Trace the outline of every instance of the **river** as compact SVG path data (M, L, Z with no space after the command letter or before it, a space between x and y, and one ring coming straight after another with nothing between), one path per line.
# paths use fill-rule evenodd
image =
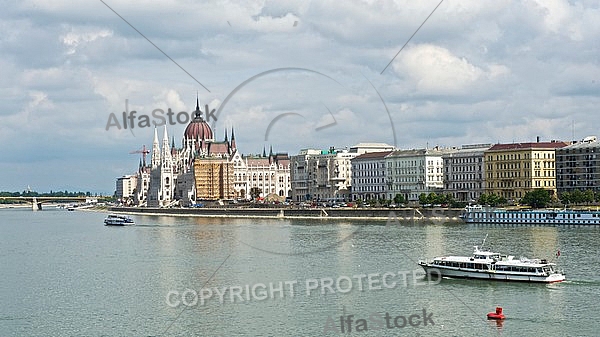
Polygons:
M538 227L477 226L454 222L346 220L246 219L151 216L133 216L136 226L110 227L102 225L106 213L47 209L34 213L29 209L1 209L0 217L0 336L427 336L599 336L600 288L600 227ZM468 255L487 236L487 247L509 255L554 259L566 273L567 281L553 285L445 279L424 280L416 261L440 255ZM500 323L485 318L497 306L502 306L507 319Z

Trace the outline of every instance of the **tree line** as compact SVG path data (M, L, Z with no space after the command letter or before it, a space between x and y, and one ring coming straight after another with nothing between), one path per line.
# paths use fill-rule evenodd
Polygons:
M83 196L87 197L98 196L98 194L93 194L90 192L76 191L78 192L62 191L55 191L45 192L27 191L25 190L21 192L0 191L0 199L0 203L14 203L19 201L1 199L3 197L9 197L13 198L24 197L83 197Z

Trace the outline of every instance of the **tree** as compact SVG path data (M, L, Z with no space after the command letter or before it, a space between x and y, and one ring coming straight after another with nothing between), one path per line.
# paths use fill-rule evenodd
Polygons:
M534 190L527 192L522 199L521 203L528 205L534 208L541 208L545 207L551 200L550 194L548 190L540 189L534 189Z
M581 190L577 189L571 193L571 202L574 204L580 204L584 202L584 194Z
M420 204L423 205L428 203L428 198L426 194L423 193L419 195L418 199Z
M589 204L594 202L594 192L591 190L587 189L584 193L583 200L584 202Z
M572 198L571 193L569 192L564 192L560 195L560 199L563 204L569 204L571 202Z
M489 205L493 207L507 203L507 200L503 197L501 197L495 194L481 194L480 198L478 199L478 203L482 205Z
M393 200L395 204L401 204L405 203L405 199L403 195L399 194L396 194Z

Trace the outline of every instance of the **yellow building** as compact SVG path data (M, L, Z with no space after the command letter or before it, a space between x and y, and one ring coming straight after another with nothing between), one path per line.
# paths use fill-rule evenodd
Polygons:
M553 196L556 191L555 160L555 149L565 147L567 143L555 141L543 142L532 143L496 144L484 152L484 162L486 170L485 181L486 193L492 193L503 197L509 200L522 198L528 191L538 188L549 190Z
M194 170L196 186L196 196L197 200L206 200L233 199L235 195L234 184L234 165L225 158L211 157L198 157L194 159Z

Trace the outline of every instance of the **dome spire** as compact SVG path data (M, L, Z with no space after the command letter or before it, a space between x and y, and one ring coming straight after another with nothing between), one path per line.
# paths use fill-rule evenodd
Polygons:
M195 118L193 119L201 119L201 115L202 113L199 106L199 101L198 92L197 94L196 105L195 114Z

